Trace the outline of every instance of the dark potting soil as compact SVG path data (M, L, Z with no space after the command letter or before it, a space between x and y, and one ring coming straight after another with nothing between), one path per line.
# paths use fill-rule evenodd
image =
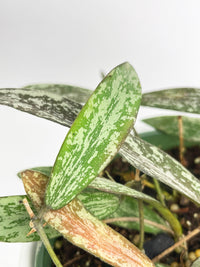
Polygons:
M68 266L75 267L109 267L109 265L81 249L73 245L61 237L55 241L55 251L64 267ZM185 197L177 193L173 197L166 200L166 203L169 208L174 204L178 204L178 209L174 212L178 218L182 225L184 235L187 235L191 231L200 225L200 208L198 207ZM105 170L103 174L104 178L108 174L116 181L124 184L134 179L134 168L120 157L116 157ZM166 234L158 234L157 236L145 233L145 240L144 247L147 255L152 258L159 254L168 247L174 244L172 237ZM200 146L195 146L191 148L187 148L184 154L185 162L185 167L189 170L200 180ZM178 262L182 261L182 265L179 266L185 266L181 255L174 251L165 257L160 261L169 265L173 262ZM138 235L138 231L125 229L115 226L110 226L113 228L132 242L133 242L134 236ZM187 242L188 248L188 252L193 251L200 248L199 237L198 235ZM171 149L168 153L179 161L179 149ZM150 194L155 198L157 193L153 190L145 186L143 192ZM165 191L169 192L170 195L174 195L174 191L170 188L163 184L161 184L161 188ZM152 180L149 176L147 181L152 182Z

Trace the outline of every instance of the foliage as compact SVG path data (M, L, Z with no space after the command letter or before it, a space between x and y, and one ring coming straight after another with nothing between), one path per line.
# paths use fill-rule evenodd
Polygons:
M142 188L143 178L137 177L137 169L191 199L195 204L200 205L200 181L180 163L171 157L161 149L165 147L166 143L161 144L161 148L155 145L160 138L145 140L135 132L134 125L140 105L144 105L193 113L199 113L200 107L200 90L195 88L179 88L163 90L142 95L139 79L133 67L128 63L123 63L112 70L97 87L95 91L73 86L56 84L39 84L31 85L21 88L5 88L0 90L0 103L14 108L61 124L70 128L57 156L53 167L38 167L20 172L19 175L23 182L27 196L12 196L0 197L0 240L6 242L27 242L42 239L56 265L62 266L51 250L47 237L52 238L62 235L71 242L114 266L154 266L152 262L137 248L130 242L101 221L112 218L111 224L118 225L126 229L136 229L140 231L140 245L142 246L142 234L147 233L156 234L164 231L172 233L176 241L182 236L182 228L180 223L167 207L161 198L162 190L157 187L158 199L143 193ZM99 176L113 159L117 153L128 161L135 173L135 179L123 185L119 183ZM180 135L177 116L166 116L144 120L149 124L165 134L166 139L178 144ZM199 118L181 117L184 128L183 139L190 143L199 142ZM23 204L24 197L28 197L29 203L28 212L33 209L32 220L32 226L38 231L26 237L30 218ZM119 218L130 218L134 220L120 221ZM42 229L43 221L47 221L48 225Z

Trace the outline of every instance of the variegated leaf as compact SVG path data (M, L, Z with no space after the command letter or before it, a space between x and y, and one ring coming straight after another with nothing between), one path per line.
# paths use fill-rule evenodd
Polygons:
M173 216L172 215L168 208L165 207L159 202L153 198L143 193L123 185L119 183L114 182L104 178L100 178L98 177L90 183L89 187L91 188L95 188L102 191L112 193L114 194L128 196L143 200L145 202L149 204L154 208L161 214L163 218L167 220L174 232L177 236L175 237L179 238L182 234L182 228L179 221Z
M27 196L10 196L6 197L0 197L0 241L5 242L29 242L41 240L38 234L34 233L28 236L27 235L30 230L29 224L30 218L22 202L22 200ZM81 201L86 209L97 218L102 219L106 218L112 214L119 206L119 198L112 194L101 192L97 190L89 189L85 189L78 197ZM49 238L60 236L60 233L55 230L49 226L44 228L46 233ZM34 207L30 207L34 210Z
M77 196L79 200L83 203L84 207L93 215L99 219L104 219L116 217L125 217L129 216L135 217L139 217L137 205L138 205L137 199L125 197L124 199L119 201L119 197L114 195L113 193L108 193L90 188L86 188ZM146 219L159 224L165 225L165 221L151 208L144 203L144 215ZM110 184L109 180L103 178L96 178L93 183L95 188L98 183L103 190L108 189ZM49 177L51 172L52 167L37 167L29 169L45 175ZM145 199L147 203L152 200L149 196L137 191L131 189L131 197L135 196L136 198ZM121 222L120 225L125 228L132 229L139 229L139 222ZM145 227L145 232L153 233L157 233L162 230L158 227L147 224ZM127 187L118 184L120 188L124 188L126 193L127 193L126 189ZM119 190L119 195L121 195L123 191ZM21 178L21 174L19 172L18 176ZM116 191L113 192L117 195ZM130 189L128 193L130 194ZM97 179L97 183L95 181Z
M160 203L156 200L148 195L134 189L128 187L119 183L109 180L105 178L100 177L96 177L88 186L90 188L94 188L104 192L107 192L119 195L129 196L133 197L137 199L141 199L146 202L153 205L154 206L160 205Z
M102 192L98 190L86 188L86 189L81 192L77 197L83 204L86 209L87 210L94 216L101 220L106 218L114 212L115 212L118 207L120 202L118 197L112 194Z
M146 106L155 107L174 110L200 114L200 89L194 88L176 88L174 89L169 89L157 91L152 92L143 94L142 99L142 105Z
M30 218L23 204L22 205L22 201L25 196L10 196L6 197L1 197L0 200L0 241L3 242L28 242L41 240L37 233L33 233L32 235L28 236L27 235L30 230L29 224ZM50 238L53 238L59 235L61 235L55 230L49 226L45 227L45 229L46 235Z
M85 103L88 99L92 93L92 91L88 89L82 88L75 86L68 85L62 84L32 84L24 87L24 88L34 90L41 90L47 92L51 92L55 94L57 94L61 96L66 97L79 103Z
M132 66L128 62L118 66L109 73L99 85L81 111L70 129L62 146L55 162L47 189L45 199L46 205L54 209L58 209L68 203L90 183L106 166L117 152L121 144L129 132L135 120L139 107L141 99L141 89L138 77Z
M7 88L5 89L0 89L0 104L9 106L29 113L35 115L39 117L45 118L63 125L70 127L73 121L74 121L82 107L82 105L61 95L60 94L45 90L41 90L29 89L24 88L20 89Z
M125 228L130 229L134 229L138 230L140 229L139 216L139 212L138 203L137 199L136 199L129 197L125 197L121 200L119 208L109 216L112 218L125 218L125 217L129 218L131 217L136 219L137 218L139 220L131 221L120 221L112 222L112 224ZM170 231L169 227L167 226L165 221L149 206L145 205L145 202L143 205L144 217L145 221L144 222L144 231L148 233L156 234L162 231L165 231L167 230ZM159 229L158 225L162 226ZM148 223L152 221L152 224ZM165 227L166 230L165 230L164 229L164 225Z
M146 123L150 125L156 129L165 133L171 135L179 136L178 116L161 116L163 117L158 117L150 118L143 120ZM195 118L182 116L183 136L184 140L187 140L195 142L200 142L200 120L199 118Z
M75 197L69 204L58 210L48 210L43 212L43 219L58 231L69 241L77 246L78 246L106 262L114 266L119 267L126 266L149 267L154 265L143 253L130 242L118 233L86 211L80 201ZM28 170L20 174L22 178L26 192L34 204L37 210L40 210L44 203L44 199L45 189L48 181L48 177L35 171Z
M128 162L145 173L157 179L191 199L194 203L200 204L200 184L199 180L195 177L184 167L181 164L166 153L157 147L146 142L138 137L134 136L133 132L131 132L124 143L120 150L120 154L126 158Z
M119 183L114 182L104 178L97 177L89 184L88 188L91 188L110 193L123 196L127 196L132 197L138 199L140 199L149 204L159 212L162 216L164 218L167 220L171 227L177 234L179 237L182 233L182 232L180 224L177 219L173 216L171 216L171 212L166 208L159 202L153 198L141 192L128 187L123 185ZM47 170L50 171L50 167L40 167L38 168L34 168L35 171L39 170L44 168L46 173ZM45 174L40 172L39 172L41 174Z

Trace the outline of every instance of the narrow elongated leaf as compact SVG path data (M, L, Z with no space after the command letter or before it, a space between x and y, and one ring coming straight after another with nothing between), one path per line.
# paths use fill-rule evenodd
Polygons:
M124 197L120 203L120 205L118 209L113 213L110 216L113 218L128 217L128 218L132 217L140 219L139 218L139 212L138 203L137 199L136 199L129 197ZM144 219L160 225L164 226L169 230L164 220L151 208L144 203L143 206L144 215ZM130 229L134 229L139 230L140 228L139 220L137 221L130 221L126 220L128 221L120 221L112 223L112 224L125 228ZM148 233L156 234L162 231L163 231L155 225L144 222L144 231Z
M150 118L143 120L143 121L158 130L170 135L179 136L178 117L179 116L163 116L161 117ZM184 141L185 140L187 140L195 142L200 142L200 119L198 118L194 118L182 116L183 134Z
M159 131L154 131L150 132L146 132L139 134L139 137L149 143L156 146L165 151L177 147L179 147L180 141L178 136L175 136L169 135ZM184 143L185 147L190 147L197 143L196 142L188 141L186 139Z
M81 196L83 193L83 197L80 197L83 204L85 199L84 194L88 195L89 191L91 193L96 191L90 191L90 188L96 189L101 191L110 193L115 194L129 196L133 197L137 199L141 199L145 201L150 204L155 203L159 204L159 202L153 198L139 191L130 188L119 183L114 182L105 178L100 177L96 177L88 186L85 190L80 193ZM52 169L52 167L35 167L28 170L48 177L50 176ZM17 175L22 179L21 174L26 171L22 171ZM45 180L47 179L46 177Z
M27 235L30 230L29 224L30 218L23 204L22 205L22 201L26 196L10 196L6 197L0 197L0 242L29 242L41 240L38 234L34 233L28 236ZM119 198L115 195L91 189L87 189L78 196L78 199L81 201L86 209L93 215L99 219L104 219L108 217L118 208L119 204ZM60 233L51 227L47 226L44 228L48 238L54 238L60 236ZM31 207L34 211L34 208L31 204Z
M37 233L33 233L32 235L28 236L27 235L30 230L29 224L30 220L30 218L23 204L22 205L22 201L25 196L10 196L6 197L1 197L0 200L0 241L3 242L28 242L41 240ZM45 231L48 237L49 238L53 238L59 235L60 235L56 230L49 226L47 226L46 228L45 226Z
M58 209L68 203L79 193L96 177L99 172L103 170L117 152L121 144L129 132L135 120L141 99L141 89L138 77L131 65L124 63L112 70L99 85L79 114L79 115L70 129L62 146L55 162L47 189L45 199L46 205L54 209Z
M118 197L112 194L107 193L92 189L87 188L81 192L77 197L83 204L86 209L87 210L94 216L101 220L106 218L114 212L115 212L118 207L120 202Z
M151 197L141 192L128 187L119 183L115 182L112 181L105 178L100 177L96 177L89 185L88 187L97 189L101 191L107 192L119 195L129 196L133 197L137 199L141 199L146 202L153 205L153 206L160 205L160 204L158 201Z
M173 89L169 89L152 92L143 94L142 99L142 105L146 106L155 107L180 111L200 114L200 89L194 88L177 88Z
M106 193L102 191L86 188L77 196L79 200L83 203L84 207L93 215L99 219L104 219L116 217L139 217L138 210L138 201L133 198L125 197L119 201L119 197L114 195L113 193ZM144 215L146 219L159 224L165 225L165 221L151 208L144 203ZM115 223L118 225L128 229L139 229L139 222L126 222ZM45 175L49 177L51 173L52 167L37 167L29 169L38 172ZM108 189L110 184L108 180L103 178L97 178L97 184L94 179L93 185L99 184L103 190ZM156 226L151 225L147 223L145 226L145 231L151 233L157 233L162 230ZM139 196L143 199L154 200L142 193L139 193ZM131 191L132 195L138 197L138 192L139 191ZM17 175L21 178L21 172ZM119 189L119 193L121 196L121 192ZM122 188L127 188L122 185ZM117 195L116 191L113 192Z
M147 195L128 187L118 183L109 180L104 178L100 178L98 177L90 183L89 187L98 189L99 190L106 192L114 193L115 194L133 197L138 199L142 199L145 202L149 204L153 207L161 214L163 218L167 220L171 227L174 231L176 234L178 239L182 234L182 228L178 220L173 216L172 215L170 211L166 208L159 202L153 198Z
M181 164L166 153L157 147L146 142L138 137L134 136L133 132L130 133L120 150L120 154L126 158L128 162L145 173L157 179L191 199L191 200L197 204L200 204L200 184L199 180L195 177L184 167Z
M182 229L179 222L178 221L174 216L172 216L170 211L166 208L159 202L153 198L143 193L123 185L119 183L114 182L104 178L96 177L89 185L88 187L91 188L99 190L104 192L108 192L113 194L132 197L138 199L140 199L149 204L157 210L162 216L164 218L167 220L171 227L179 237L182 233ZM42 167L43 168L50 171L50 167ZM37 169L41 169L41 167L40 167L38 168L34 168L37 173ZM39 174L43 175L43 172ZM19 176L20 176L21 179L21 173Z
M27 235L30 230L29 224L30 218L23 204L22 205L22 200L27 196L10 196L6 197L0 197L0 242L30 242L40 240L39 234L35 233L28 236ZM100 219L105 219L117 209L119 205L119 198L115 195L102 192L95 190L89 193L89 188L84 191L78 197L81 201L86 209L94 216ZM44 228L48 237L52 238L60 236L60 233L56 231L52 227L48 226ZM34 207L30 207L34 210Z
M34 90L40 90L54 93L64 97L66 97L79 103L85 103L88 99L92 93L92 91L88 89L82 88L75 86L68 85L62 84L32 84L24 87L24 88Z
M49 210L43 213L43 219L62 234L66 239L77 246L78 246L106 262L114 266L126 266L149 267L154 265L143 253L130 242L118 233L86 211L80 201L75 197L68 205L58 210ZM24 172L21 174L26 192L29 196L37 209L40 210L44 203L44 196L48 178L44 175L30 170Z
M45 118L63 125L70 127L73 121L74 121L82 107L82 105L61 95L60 94L45 90L41 90L29 89L24 88L20 89L7 88L0 90L0 104L9 106L29 113L35 115L39 117Z

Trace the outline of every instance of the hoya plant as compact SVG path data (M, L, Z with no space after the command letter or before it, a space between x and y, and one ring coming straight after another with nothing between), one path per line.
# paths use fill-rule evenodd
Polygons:
M200 204L200 182L191 172L184 167L183 141L198 143L200 136L196 130L200 123L198 119L181 117L166 117L152 118L145 121L158 130L164 132L169 139L177 140L176 135L178 135L180 146L181 163L150 142L146 141L134 130L134 125L140 105L144 105L195 113L199 113L199 90L187 88L164 90L142 95L140 82L137 74L132 66L128 63L123 63L107 74L94 91L73 86L54 84L39 84L31 85L21 88L6 88L0 90L0 104L9 106L14 108L61 124L70 128L56 158L53 166L38 166L19 172L18 175L21 179L26 192L24 196L0 197L0 242L29 242L42 240L53 261L56 266L63 266L51 247L50 240L61 235L73 244L94 255L112 266L155 266L167 266L158 264L163 255L161 254L156 257L146 257L144 247L144 232L155 235L161 232L170 234L175 243L172 247L183 251L182 245L193 235L199 233L199 229L184 238L182 225L175 214L168 207L165 202L164 192L159 184L165 184L169 188L190 200L197 206ZM129 175L129 180L122 183L113 179L105 169L112 162L119 157L130 164L133 176ZM135 229L139 231L139 242L137 246L117 232L115 228L111 228L108 223L119 226L125 229ZM143 192L144 182L148 183L147 176L152 177L157 196ZM183 125L186 130L181 132Z

